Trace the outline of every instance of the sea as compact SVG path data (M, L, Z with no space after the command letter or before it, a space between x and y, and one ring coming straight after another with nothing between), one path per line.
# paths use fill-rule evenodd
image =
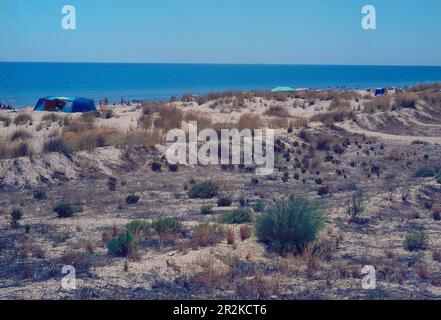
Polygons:
M363 89L383 87L402 87L424 83L441 82L441 67L419 66L359 66L325 65L245 65L223 64L150 64L124 63L34 63L0 62L0 103L18 108L35 105L39 98L49 96L66 96L85 97L98 101L106 98L111 102L139 100L160 100L167 101L173 97L179 98L185 94L203 95L212 92L262 90L269 90L280 86L284 87L316 89Z

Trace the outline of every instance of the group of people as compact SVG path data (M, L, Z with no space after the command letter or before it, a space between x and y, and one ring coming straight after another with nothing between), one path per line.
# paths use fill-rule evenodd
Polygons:
M0 109L5 110L13 110L14 108L10 105L6 105L0 102Z

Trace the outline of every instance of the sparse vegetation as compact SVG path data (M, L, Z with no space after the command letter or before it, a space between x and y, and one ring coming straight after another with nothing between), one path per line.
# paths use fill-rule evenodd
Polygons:
M181 222L175 218L162 218L152 222L152 228L159 234L169 234L173 235L177 234L182 231L183 226Z
M20 126L25 125L32 124L32 117L28 114L22 113L18 115L14 118L14 123L16 126Z
M21 210L17 208L13 208L11 212L11 226L14 228L18 228L19 226L19 221L22 219L23 215Z
M115 238L114 238L107 243L107 246L108 252L119 257L126 257L128 256L136 250L133 239L133 235L128 231L126 230L122 232Z

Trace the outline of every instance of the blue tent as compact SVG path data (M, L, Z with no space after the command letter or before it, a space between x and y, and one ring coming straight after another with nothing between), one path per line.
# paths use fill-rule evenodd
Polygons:
M94 111L96 110L96 106L92 100L84 98L68 97L58 97L52 96L39 99L36 106L35 105L34 111L64 112L65 113L78 113Z
M377 88L375 92L375 96L381 96L386 94L386 89L384 88Z

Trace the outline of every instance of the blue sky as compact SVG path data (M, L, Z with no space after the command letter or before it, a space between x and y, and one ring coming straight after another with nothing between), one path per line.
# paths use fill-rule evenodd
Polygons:
M112 62L205 63L329 64L428 65L441 65L441 0L435 0L223 0L4 0L0 0L0 61L47 61ZM377 10L377 31L366 31L361 28L361 7L367 4L375 5ZM67 4L76 6L78 29L66 31L61 28L61 7Z

